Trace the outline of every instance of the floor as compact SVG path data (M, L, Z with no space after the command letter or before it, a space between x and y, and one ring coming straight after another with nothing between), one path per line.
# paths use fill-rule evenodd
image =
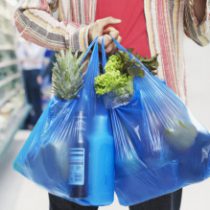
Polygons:
M28 131L19 131L14 141L6 151L3 157L0 161L0 210L47 210L48 206L47 193L18 174L12 170L12 162L29 133ZM210 113L209 109L210 105L210 99L209 95L210 91L210 87L209 83L210 79L210 47L200 48L193 44L190 40L186 40L185 46L186 52L186 60L188 75L189 97L190 107L195 116L205 125L210 129ZM185 188L183 198L181 210L210 210L210 179L204 182ZM109 210L122 210L126 207L120 207L116 199L114 204L106 208Z

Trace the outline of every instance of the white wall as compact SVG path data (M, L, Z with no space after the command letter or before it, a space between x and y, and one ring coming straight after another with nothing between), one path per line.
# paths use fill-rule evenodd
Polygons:
M210 129L210 45L206 47L200 47L195 44L190 40L186 38L185 41L185 53L187 69L188 86L189 92L188 90L189 96L189 105L192 112L196 117L201 122L208 128ZM210 210L210 179L206 181L198 184L196 184L191 186L184 189L183 199L182 206L182 210Z

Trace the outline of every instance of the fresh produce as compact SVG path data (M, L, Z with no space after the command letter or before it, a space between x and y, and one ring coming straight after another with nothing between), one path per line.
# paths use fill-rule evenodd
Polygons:
M141 66L134 58L130 58L128 54L124 52L120 51L117 52L117 53L109 57L108 61L105 67L105 73L95 78L95 85L96 93L99 95L103 95L112 92L116 94L117 96L128 95L132 95L133 93L133 78L136 76L144 77L144 72L141 67ZM158 66L157 55L149 59L142 57L138 55L134 55L140 59L143 63L151 72L157 69ZM129 51L132 52L131 48Z
M140 66L134 59L130 59L128 55L125 53L120 51L115 54L109 57L108 61L105 67L105 73L95 78L95 85L96 93L99 95L103 95L108 93L113 92L118 96L127 94L132 95L133 93L133 80L134 76L144 76L144 72L140 67Z
M67 50L66 52L62 51L57 54L56 57L57 62L55 63L52 72L53 70L52 83L53 83L52 87L54 94L58 97L62 99L71 99L76 97L83 83L83 71L85 64L85 63L81 64L81 59L82 61L83 54L79 56L76 52L74 56L71 51Z
M121 74L120 71L110 71L96 78L95 81L96 93L100 95L104 95L105 94L113 91L119 95L123 94L124 91L130 93L131 95L133 90L132 86L132 82L133 78L124 74Z
M165 129L165 136L166 140L170 146L171 145L174 149L181 151L188 149L194 144L197 135L197 131L194 125L189 122L185 122L178 120L176 124L173 128L169 128Z
M155 69L156 70L157 70L159 65L158 60L158 54L157 54L154 56L150 58L146 58L141 56L137 54L135 54L135 58L136 57L149 69L149 71L153 73Z

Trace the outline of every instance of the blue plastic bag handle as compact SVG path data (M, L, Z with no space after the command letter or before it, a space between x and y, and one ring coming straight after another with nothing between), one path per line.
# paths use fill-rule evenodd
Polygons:
M122 51L128 54L131 59L135 59L141 66L143 70L151 74L151 73L143 63L131 53L125 48L115 39L112 36L112 39L115 44L118 50L119 49L121 51ZM104 38L102 37L101 51L102 55L102 63L103 69L104 69L107 62L107 57L105 49Z
M143 70L151 74L151 73L143 63L131 53L125 48L115 39L112 37L112 39L116 46L119 50L124 52L128 54L131 59L134 59L141 65L142 69Z
M98 41L98 37L96 37L91 43L88 47L81 61L81 64L85 61L92 48L97 41Z
M83 60L85 60L89 52L91 52L90 55L90 60L89 58L87 69L84 75L82 88L80 89L79 96L78 98L82 98L82 100L79 100L77 106L75 113L82 111L83 111L87 113L92 113L92 108L88 105L90 102L91 100L92 102L95 100L96 96L94 85L95 78L99 73L99 58L98 43L98 39L95 39L89 46L83 58ZM86 110L89 109L91 110Z
M104 38L103 36L102 39L101 49L102 59L102 63L103 69L104 69L107 62L107 57L105 49Z
M84 89L89 89L93 87L90 85L94 84L94 79L99 73L99 61L98 44L98 38L96 38L90 45L87 50L84 57L87 56L90 51L92 47L93 46L94 46L92 52L87 69L88 69L86 74L85 76Z

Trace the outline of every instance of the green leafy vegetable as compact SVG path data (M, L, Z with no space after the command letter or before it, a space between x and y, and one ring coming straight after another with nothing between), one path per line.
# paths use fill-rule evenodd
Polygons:
M100 95L103 95L108 93L113 92L118 96L123 95L128 95L126 94L132 95L133 93L133 78L136 76L144 77L144 72L141 68L140 64L136 62L136 60L135 59L131 59L126 53L120 51L115 54L109 57L108 61L105 67L105 73L95 78L95 85L96 93Z

